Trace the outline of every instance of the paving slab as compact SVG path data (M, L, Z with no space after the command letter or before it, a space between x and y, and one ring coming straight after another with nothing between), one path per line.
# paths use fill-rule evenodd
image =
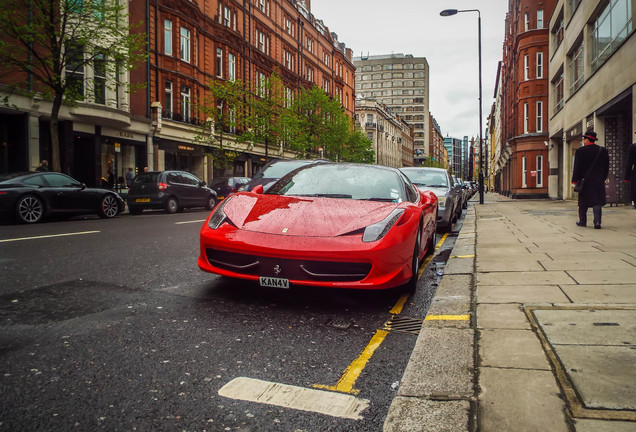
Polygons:
M587 408L617 410L636 410L636 349L632 346L601 346L555 345L554 349L583 404Z
M476 268L478 272L511 272L516 271L520 272L527 271L543 271L546 269L541 264L539 260L530 258L521 261L518 257L511 257L509 256L504 258L495 260L491 259L478 259Z
M383 429L384 432L448 432L469 431L470 402L465 401L434 401L426 399L398 396L393 401L389 409Z
M479 384L481 391L479 398L481 414L478 429L485 432L497 432L501 431L528 432L546 431L555 432L569 432L565 416L565 403L560 397L559 389L551 371L495 368L480 367Z
M575 419L575 432L634 432L636 429L636 424L633 422L611 421L603 420L581 419Z
M576 283L585 285L588 284L632 284L636 279L636 268L632 268L627 270L602 270L598 269L582 270L570 270L567 272L576 282Z
M500 286L478 285L476 290L478 301L485 303L519 303L523 304L528 303L568 303L568 299L558 285L528 285L506 286Z
M473 275L457 274L445 274L442 278L427 315L464 315L470 313L471 293Z
M477 273L477 281L478 285L517 285L521 283L525 285L548 285L573 284L578 283L564 271L544 271L530 272L526 271L514 272L501 272Z
M486 329L479 332L478 344L481 361L481 365L486 367L517 368L544 370L551 370L549 362L542 347L540 342L535 333L530 330L502 330Z
M607 310L599 309L555 309L545 310L537 309L532 311L541 329L552 344L605 345L631 345L636 347L636 310L629 310L611 309Z
M519 304L488 304L480 303L477 307L477 328L482 329L530 329L531 327L524 312Z
M441 328L432 328L422 327L412 354L403 376L398 392L398 396L414 397L457 398L471 398L473 394L473 384L474 364L473 359L474 331L469 329Z
M576 253L576 257L572 257L569 259L560 259L556 260L552 259L545 259L539 260L540 264L547 270L574 270L589 269L592 262L595 267L607 270L631 270L636 272L636 267L633 266L625 261L605 257L604 254L599 254L592 258L588 256L580 256Z
M452 255L448 261L445 267L444 272L445 275L462 274L474 274L474 257L463 255ZM457 253L455 247L452 254Z
M625 285L563 285L561 288L573 303L584 304L590 303L597 304L603 303L622 304L636 304L636 284L627 284Z

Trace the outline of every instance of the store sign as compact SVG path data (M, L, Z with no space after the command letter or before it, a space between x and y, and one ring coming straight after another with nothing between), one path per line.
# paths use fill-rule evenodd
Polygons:
M177 146L178 150L187 151L193 151L196 149L193 146L179 145Z
M121 144L116 142L117 143L114 143L115 148L115 152L117 153L121 152Z

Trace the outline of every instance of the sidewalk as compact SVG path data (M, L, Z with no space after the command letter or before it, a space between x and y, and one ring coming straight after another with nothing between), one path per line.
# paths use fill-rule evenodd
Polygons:
M396 397L390 407L384 427L386 432L441 431L522 432L526 431L577 432L636 431L636 211L632 206L604 207L602 229L576 227L577 207L575 201L515 200L489 192L482 206L474 196L428 315L445 318L424 322Z

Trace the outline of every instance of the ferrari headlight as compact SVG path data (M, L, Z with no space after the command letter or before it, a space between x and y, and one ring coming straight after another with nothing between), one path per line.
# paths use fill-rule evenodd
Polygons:
M208 221L208 225L210 229L214 230L218 229L220 225L228 219L223 209L224 207L231 198L232 197L228 197L218 206L214 212L210 217Z
M370 225L365 228L362 240L365 242L371 242L376 241L380 239L385 236L392 226L397 222L404 212L404 209L399 208L394 210L383 220L372 225Z

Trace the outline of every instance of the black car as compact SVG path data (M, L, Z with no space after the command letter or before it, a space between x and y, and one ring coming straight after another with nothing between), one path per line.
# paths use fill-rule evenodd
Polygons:
M141 173L136 176L128 192L127 199L128 207L131 214L138 214L147 209L162 209L168 213L175 213L185 208L204 207L211 211L215 206L217 201L217 193L206 186L206 183L191 173L180 171L171 170L169 171L158 171Z
M212 188L217 194L218 199L221 200L225 198L231 194L237 192L238 188L244 185L250 181L250 177L219 177L213 179L210 184L210 188Z
M12 216L20 222L25 223L36 223L47 217L56 216L69 216L87 214L96 214L103 218L113 218L125 210L125 203L121 197L111 190L99 188L89 188L84 184L64 174L55 172L22 172L0 176L0 212L4 216Z
M251 191L255 186L262 185L265 192L276 181L295 169L309 164L318 163L323 163L328 161L318 159L314 160L285 159L283 160L273 160L264 165L246 184L238 188L239 191Z

